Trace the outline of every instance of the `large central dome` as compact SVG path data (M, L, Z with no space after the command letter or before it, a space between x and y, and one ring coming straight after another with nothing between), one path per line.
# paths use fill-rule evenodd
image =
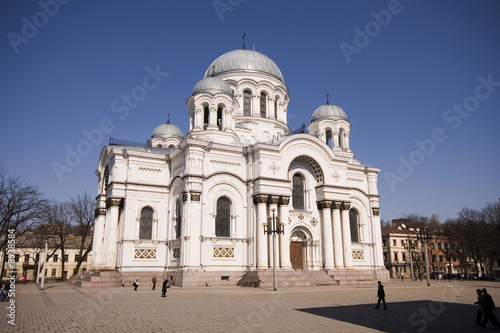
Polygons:
M267 56L259 52L252 50L240 49L242 50L235 50L224 54L219 57L210 65L205 74L205 78L219 75L224 73L239 72L250 72L267 74L276 78L283 82L284 80L281 72L277 65Z

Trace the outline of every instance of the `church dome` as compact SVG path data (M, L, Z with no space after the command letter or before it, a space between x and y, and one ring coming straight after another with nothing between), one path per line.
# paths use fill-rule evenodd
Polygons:
M176 126L167 122L167 123L159 125L159 126L155 128L152 134L151 138L161 138L166 139L172 137L183 138L183 135L180 129Z
M192 95L205 92L214 95L218 93L224 93L233 96L233 92L230 86L223 80L219 78L215 77L206 77L197 83L193 90Z
M313 114L311 118L311 122L327 118L335 120L347 120L347 116L345 112L339 107L338 106L327 103L327 104L321 106L316 109Z
M224 73L239 72L261 73L269 75L278 79L284 83L284 80L281 72L277 65L267 56L259 52L252 50L240 49L242 50L234 50L226 53L220 56L210 65L205 74L205 78L219 75Z

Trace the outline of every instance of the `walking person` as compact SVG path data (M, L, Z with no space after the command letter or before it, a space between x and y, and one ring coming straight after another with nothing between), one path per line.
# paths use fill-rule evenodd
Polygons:
M152 290L155 290L157 279L155 274L152 279L153 287L152 285Z
M484 318L481 324L481 327L485 328L488 320L490 320L493 324L495 328L500 329L500 323L493 313L493 311L495 308L495 304L491 296L487 292L486 288L482 289L483 296L482 301L482 305L484 312Z
M378 310L381 300L384 306L384 310L388 310L387 309L385 298L385 294L384 287L381 283L381 281L378 281L378 288L377 295L378 297L377 306L374 308Z
M483 297L482 290L480 289L476 289L477 297L477 301L473 304L477 304L479 306L478 309L476 316L476 326L480 326L481 324L482 317L484 314L483 306L482 305L483 301Z
M139 278L135 278L133 284L134 288L134 292L135 290L136 292L139 285Z
M164 279L162 286L162 292L161 297L166 297L167 289L171 287L170 286L167 279Z
M27 275L24 275L23 279L23 283L26 284L27 282Z

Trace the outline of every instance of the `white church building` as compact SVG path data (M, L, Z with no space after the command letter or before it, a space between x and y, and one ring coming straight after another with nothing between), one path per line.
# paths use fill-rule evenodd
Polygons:
M196 84L186 103L190 130L184 135L178 127L168 122L157 126L145 145L111 143L102 149L96 173L99 182L92 259L96 269L119 271L127 285L135 277L140 276L149 281L154 274L167 277L177 286L235 285L250 281L249 285L268 285L268 277L274 266L273 255L275 247L278 285L310 285L321 276L335 283L371 283L389 278L384 266L377 185L378 168L361 164L350 149L351 125L346 114L340 107L327 103L311 111L311 120L306 129L293 133L287 125L288 89L280 70L272 60L260 52L243 48L223 54L211 63L202 80ZM274 216L282 232L275 237L277 246L273 247L273 236L267 232Z

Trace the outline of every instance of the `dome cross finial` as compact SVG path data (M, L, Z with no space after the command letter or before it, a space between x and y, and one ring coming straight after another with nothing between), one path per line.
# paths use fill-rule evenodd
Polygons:
M326 94L327 99L326 104L329 105L329 93Z
M169 117L170 119L170 114L168 114L167 124L170 124Z
M246 50L245 43L245 38L246 34L244 31L242 37L243 43L242 50Z

